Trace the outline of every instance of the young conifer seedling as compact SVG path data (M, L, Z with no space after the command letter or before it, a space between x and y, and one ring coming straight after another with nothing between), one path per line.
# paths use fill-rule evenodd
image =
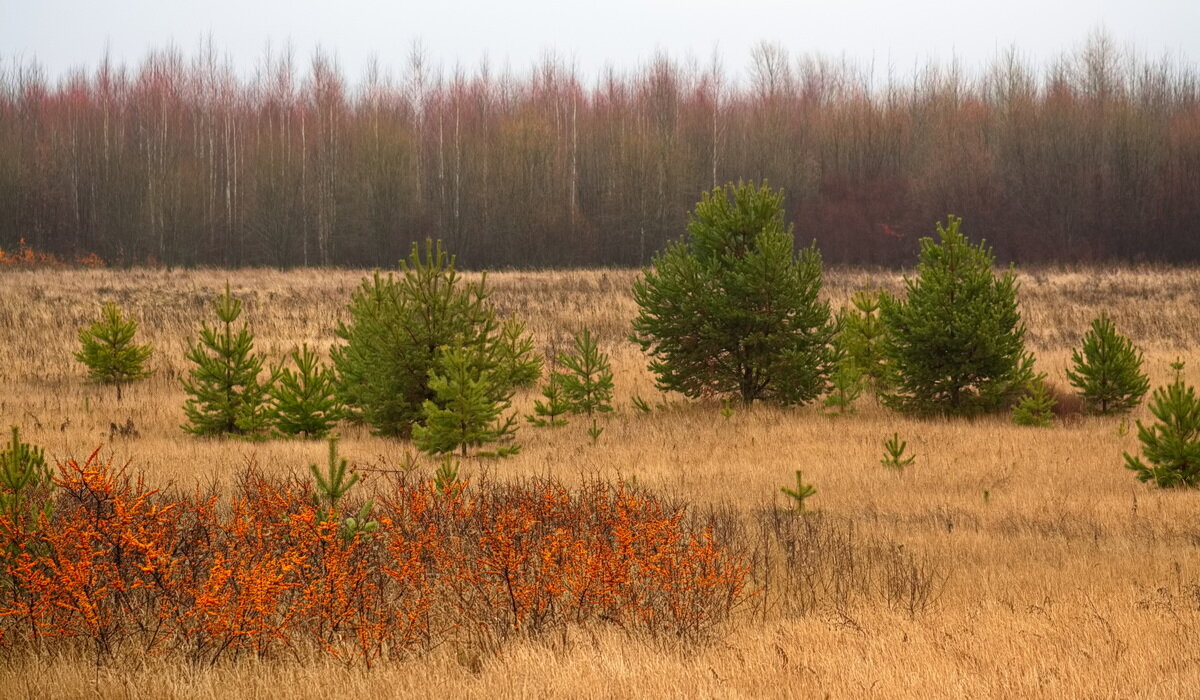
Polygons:
M1073 369L1067 371L1068 380L1078 391L1089 411L1100 414L1126 413L1136 407L1149 390L1149 379L1142 370L1143 356L1129 338L1116 332L1113 321L1103 313L1091 323L1090 329L1083 339L1082 351L1072 350Z
M598 345L587 328L573 337L573 351L559 355L558 362L565 370L561 375L562 388L565 400L573 413L591 416L612 411L613 377L609 356L599 350Z
M117 401L122 400L122 388L124 384L147 377L150 373L144 365L152 353L151 345L137 345L133 341L138 325L132 318L126 318L116 304L110 301L103 305L101 318L79 332L78 336L81 349L74 354L77 360L87 366L90 379L97 383L115 385Z
M479 368L469 348L442 347L436 368L430 370L429 385L435 396L435 400L426 400L423 405L424 421L413 428L413 441L418 448L431 454L444 454L458 450L466 457L469 448L487 444L512 441L516 430L514 416L500 417L510 407L510 400L496 397L494 378L491 370ZM500 457L516 453L518 448L513 444L489 454Z
M905 456L905 452L907 443L899 438L898 433L893 433L892 437L884 442L885 452L885 457L881 460L881 464L886 467L898 470L902 470L913 463L915 459L915 455L909 455Z
M563 416L569 412L571 407L565 398L562 386L562 375L556 371L556 366L552 364L550 374L541 392L546 401L534 400L534 414L526 416L526 421L538 427L556 427L566 425L568 420Z
M434 487L440 493L446 496L452 495L453 492L461 488L461 483L459 479L459 462L453 459L450 455L446 455L442 460L434 476Z
M884 327L880 319L879 310L888 293L880 291L858 290L851 296L851 305L843 310L838 317L839 329L837 339L838 343L861 373L865 383L877 390L886 382L886 361L883 348Z
M258 380L263 367L263 357L253 351L254 338L245 323L234 333L234 323L239 319L242 309L241 300L232 297L228 282L224 292L212 304L220 323L218 327L202 324L199 341L189 349L186 357L196 365L183 382L184 389L190 396L185 405L185 412L190 422L183 429L197 435L226 435L254 436L264 428L267 420L266 388Z
M823 403L828 415L843 415L856 412L853 404L863 392L867 376L848 349L848 328L845 314L840 314L838 323L839 331L833 341L833 370L830 377L830 387Z
M308 465L316 486L314 499L318 507L318 521L325 522L338 517L338 503L342 498L359 480L359 475L348 471L348 461L338 456L336 438L330 437L328 441L328 458L326 470L322 472L315 463ZM359 534L371 534L379 528L379 522L369 519L374 502L368 499L357 513L342 520L340 529L343 539L350 540Z
M1054 415L1053 410L1058 400L1051 394L1045 380L1045 374L1040 374L1030 382L1025 394L1014 407L1012 415L1013 422L1018 425L1036 427L1047 427L1053 424Z
M1200 487L1200 400L1192 386L1185 384L1182 377L1183 361L1172 363L1175 374L1174 382L1154 391L1149 408L1159 422L1146 427L1139 419L1136 423L1139 439L1146 462L1125 452L1126 467L1134 471L1142 482L1151 482L1160 487Z
M303 435L308 438L324 437L341 417L341 408L336 396L335 376L332 369L321 364L316 355L306 344L299 349L295 349L290 355L296 367L295 371L285 366L276 367L273 372L275 379L269 391L272 404L272 421L276 430L287 436Z
M50 470L45 460L43 449L21 441L18 428L14 425L10 442L0 453L0 513L13 522L25 517L36 517L40 512L48 517L52 511L52 503L48 500L42 509L32 509L27 507L28 502L37 492L52 489L54 485Z
M796 485L794 489L782 486L780 491L792 499L792 508L797 512L805 512L805 504L808 499L816 494L816 490L814 485L803 482L802 471L797 469L795 473L796 479Z

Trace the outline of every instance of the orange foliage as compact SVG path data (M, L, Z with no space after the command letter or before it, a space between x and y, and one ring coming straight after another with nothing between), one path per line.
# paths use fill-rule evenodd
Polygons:
M16 251L7 251L0 247L0 268L11 267L44 267L59 268L71 266L90 268L100 268L106 266L105 262L95 253L78 256L71 262L64 262L52 253L39 252L28 246L24 238L20 238Z
M246 653L265 656L311 649L364 662L422 652L449 640L492 647L514 634L566 633L568 625L613 624L627 630L694 641L705 638L744 598L749 564L718 543L711 530L689 519L686 507L618 483L592 481L573 491L548 478L519 484L459 484L440 491L431 482L400 477L376 493L376 532L349 535L341 513L330 513L322 520L307 482L270 480L252 467L240 474L233 495L223 504L214 492L171 495L147 488L141 479L99 461L94 453L83 463L60 464L51 516L0 517L0 651L25 644L88 642L103 657L121 650L176 654L207 662Z

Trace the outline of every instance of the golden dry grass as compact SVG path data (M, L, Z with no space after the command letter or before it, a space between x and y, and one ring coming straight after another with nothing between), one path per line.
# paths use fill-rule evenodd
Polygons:
M14 657L0 664L0 696L252 697L393 694L413 696L719 697L762 696L1177 697L1191 695L1200 682L1200 527L1200 493L1144 487L1122 465L1121 453L1138 445L1120 419L1085 418L1049 429L1019 428L1001 417L972 421L917 421L886 412L865 397L855 417L827 418L817 408L740 410L725 420L714 403L688 403L656 393L638 350L624 339L635 310L629 292L633 271L496 272L488 276L499 308L520 315L546 348L587 324L614 358L618 409L595 448L579 423L555 430L521 429L523 452L512 460L464 464L498 479L539 474L623 476L701 504L727 503L746 511L770 504L799 467L818 490L814 505L853 526L857 537L904 547L932 565L943 582L933 605L912 615L874 595L849 606L822 606L799 618L748 606L719 643L700 649L666 648L610 630L581 630L566 642L528 641L478 660L450 648L418 660L364 671L321 660L249 662L194 669L159 659L126 660L97 668L85 658ZM100 271L0 273L0 424L16 424L53 458L81 457L103 443L104 455L144 470L153 482L221 481L251 460L270 470L297 471L324 456L321 444L281 441L261 443L192 439L182 432L184 348L227 279L244 302L260 348L276 359L302 341L326 350L361 271ZM1188 358L1190 381L1200 381L1200 272L1186 269L1071 269L1022 272L1022 306L1039 366L1061 385L1072 347L1102 308L1145 350L1153 384L1167 380L1171 359ZM84 384L84 369L72 360L77 329L95 316L103 299L114 299L142 323L141 336L156 347L155 377L129 388L120 404L111 390ZM409 447L352 428L344 430L342 453L359 464L395 464ZM899 273L835 269L826 274L826 294L836 306L861 287L902 288ZM881 468L882 441L894 431L907 440L917 462L900 475ZM666 407L644 416L629 404L634 393ZM110 425L132 420L139 436L110 438Z

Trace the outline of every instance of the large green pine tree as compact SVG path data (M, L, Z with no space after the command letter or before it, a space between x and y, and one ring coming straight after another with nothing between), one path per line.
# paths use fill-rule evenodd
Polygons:
M253 351L254 338L245 323L234 333L234 323L239 319L242 309L241 300L233 297L227 282L224 293L214 300L213 309L220 323L214 327L206 322L202 324L199 341L191 346L185 357L195 364L182 386L190 396L184 406L189 422L183 429L197 435L253 435L264 429L269 408L265 400L266 388L259 380L264 358Z
M1081 396L1088 411L1100 414L1126 413L1136 407L1149 390L1149 378L1142 370L1143 356L1128 337L1116 332L1113 321L1103 313L1092 321L1090 329L1083 338L1082 353L1078 348L1072 351L1073 368L1066 372L1068 379Z
M1023 326L1017 304L1018 283L1012 268L998 277L993 271L994 257L982 241L974 247L959 230L961 219L950 215L947 225L937 224L939 242L926 237L920 241L920 261L915 279L905 279L906 297L902 299L883 298L880 317L885 329L883 347L888 366L887 385L880 397L887 406L907 413L961 415L998 411L1007 407L1033 378L1033 357L1025 350Z
M825 390L831 363L830 342L834 329L828 304L820 300L821 260L815 245L796 254L792 229L784 225L782 195L765 185L738 184L706 192L690 218L687 237L667 247L635 283L632 294L639 307L631 338L650 356L649 367L662 390L678 391L689 397L736 395L746 404L760 399L792 404L810 402Z
M102 306L102 317L86 328L80 330L78 336L81 349L74 355L77 360L87 366L90 380L98 383L115 385L117 401L122 400L122 388L124 384L147 377L150 373L144 365L153 352L150 344L139 345L132 342L139 326L132 318L125 318L121 310L114 302L108 301Z

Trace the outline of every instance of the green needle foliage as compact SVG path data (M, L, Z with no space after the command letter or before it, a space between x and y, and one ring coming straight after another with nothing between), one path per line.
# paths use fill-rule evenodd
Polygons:
M144 367L152 352L151 345L136 345L133 341L138 326L135 320L125 318L120 308L114 302L104 302L101 318L78 332L81 349L74 355L77 360L87 366L90 380L98 383L115 385L118 402L122 397L122 385L146 377L151 373Z
M429 385L435 396L423 403L423 422L413 427L413 441L419 449L432 454L450 453L457 449L465 456L469 448L492 443L510 441L515 433L515 418L510 416L502 420L500 415L509 408L511 393L500 398L495 391L496 382L492 369L483 367L467 347L443 347L439 354L437 366L430 370ZM497 457L516 453L516 446L509 446L496 452Z
M1182 378L1183 362L1176 362L1171 364L1175 372L1174 381L1169 385L1155 389L1149 407L1158 423L1148 426L1137 420L1138 437L1147 463L1125 452L1126 467L1134 471L1142 482L1151 482L1160 487L1200 487L1200 401L1193 387L1185 384Z
M436 490L446 496L452 495L455 491L461 489L463 485L459 478L459 462L447 454L442 460L435 472L434 479L434 485Z
M613 377L609 355L600 351L589 330L585 328L581 333L573 336L573 351L559 354L558 364L565 369L560 374L563 395L571 413L591 416L612 411Z
M314 500L318 507L318 519L324 523L338 516L338 503L359 480L359 475L348 471L348 461L338 456L336 438L330 437L328 441L328 457L326 470L322 472L315 463L308 466L315 482ZM378 529L379 523L369 518L374 502L368 499L354 516L346 517L341 524L341 534L344 540L352 539L359 534L370 534Z
M1025 350L1024 333L1016 298L1018 286L1013 269L998 277L993 272L994 257L983 242L973 247L959 230L961 219L950 215L947 226L937 223L938 243L927 237L920 241L920 261L916 279L906 279L906 299L883 298L880 317L886 331L882 348L888 364L888 384L881 396L885 405L900 411L921 415L967 415L1002 410L1033 378L1033 357Z
M363 282L349 304L350 322L339 326L336 333L345 343L330 353L339 378L339 394L352 417L370 424L378 434L406 437L412 433L413 425L424 418L424 402L436 398L428 377L439 361L439 349L445 346L467 348L476 366L472 371L487 372L493 381L488 393L495 401L510 395L515 387L531 384L540 376L541 361L533 351L533 343L515 318L501 323L489 299L485 275L476 283L464 283L439 242L427 241L423 256L415 243L409 259L400 263L400 276L376 274Z
M853 404L863 392L868 378L848 348L852 341L848 338L847 327L848 322L847 314L844 310L838 317L838 332L834 337L832 346L833 370L830 376L830 387L823 404L829 415L843 415L856 412Z
M635 283L632 294L639 307L631 338L650 356L649 367L661 389L680 392L687 396L739 396L745 405L760 399L786 404L802 404L813 400L825 390L831 362L829 345L834 329L828 304L820 300L821 258L814 245L796 255L792 230L784 225L783 196L764 185L739 184L718 188L704 195L690 218L687 237L667 247Z
M1053 410L1057 403L1057 399L1050 391L1045 380L1045 374L1040 374L1029 383L1025 394L1014 407L1012 415L1013 422L1017 425L1035 427L1048 427L1053 424L1054 416Z
M0 514L14 521L27 517L35 517L40 513L49 517L53 508L48 498L44 499L46 504L38 510L31 504L47 494L54 486L50 470L45 460L44 451L21 441L18 428L13 426L11 441L0 454Z
M902 470L913 463L915 459L915 455L905 455L907 443L899 438L898 433L894 433L892 437L884 442L885 452L885 456L881 461L882 465L891 469Z
M551 373L541 392L546 401L534 400L534 414L526 416L526 420L537 427L556 427L566 425L568 421L564 416L570 411L570 406L567 402L562 387L562 375L554 371L553 366Z
M273 372L275 379L269 392L272 404L272 422L276 430L287 436L303 435L309 438L318 438L326 436L341 416L341 408L336 396L336 381L332 369L323 365L312 350L305 344L299 349L293 350L290 356L296 367L295 371L285 366L276 367Z
M1072 350L1073 370L1066 371L1069 381L1077 390L1089 412L1101 414L1125 413L1136 407L1149 390L1149 378L1142 370L1143 356L1128 337L1116 332L1113 321L1103 313L1092 321L1090 330L1083 338L1082 353L1078 350Z
M598 428L593 415L612 411L613 377L609 356L601 351L587 328L580 333L572 336L572 351L556 354L549 379L542 391L545 402L535 401L534 407L535 415L526 418L536 426L562 426L568 421L560 416L566 413L583 414L593 418L590 433L594 443L604 428Z
M839 347L859 370L869 385L877 391L886 381L886 359L883 349L883 338L885 331L879 312L887 293L858 290L851 296L851 305L839 312L837 342Z
M795 511L800 512L805 512L805 502L817 493L814 485L803 482L802 471L797 469L795 473L796 479L796 485L794 489L782 486L780 491L792 499L792 506Z
M182 427L188 432L202 436L227 435L251 436L265 428L268 413L265 398L267 388L260 384L258 378L263 366L263 357L253 351L254 338L244 323L235 334L233 326L240 316L242 309L241 300L232 297L228 283L224 292L212 304L220 324L216 327L202 323L199 342L191 346L185 357L196 365L182 383L189 396L184 408L190 423Z

